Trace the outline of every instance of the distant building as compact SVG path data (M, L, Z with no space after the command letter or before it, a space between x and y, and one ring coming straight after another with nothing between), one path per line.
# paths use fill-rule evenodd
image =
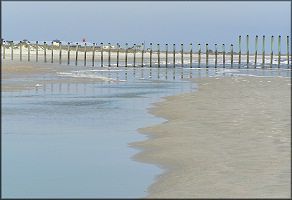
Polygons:
M53 46L59 46L60 40L56 39L54 39L53 42Z
M102 49L108 49L110 47L107 45L102 47L104 48ZM111 46L111 49L114 49L115 47L116 46Z

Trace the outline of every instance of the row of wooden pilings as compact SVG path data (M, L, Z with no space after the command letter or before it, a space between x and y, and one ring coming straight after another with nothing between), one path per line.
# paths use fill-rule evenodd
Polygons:
M249 49L249 37L247 34L246 39L246 62L248 68L249 66L249 58L250 54ZM255 38L255 51L254 55L255 57L254 64L255 68L257 64L258 50L258 35ZM262 65L264 68L265 62L265 36L263 36L262 45ZM280 67L281 51L281 35L278 38L278 67ZM272 66L273 60L273 52L274 36L271 36L271 47L270 62L270 66ZM103 67L104 56L103 53L104 52L103 43L101 43L100 50L101 54L100 61L100 66ZM111 45L112 44L108 43L108 66L111 66ZM128 45L126 42L125 49L125 67L129 66L128 65ZM239 36L239 49L238 56L239 54L238 64L240 67L241 63L241 36ZM218 46L219 45L215 44L215 69L218 64ZM198 44L198 68L201 64L201 46L202 45ZM193 59L193 48L191 43L190 46L190 53L189 51L190 59L190 67L192 67ZM62 44L63 43L59 42L59 63L62 64ZM116 66L119 67L119 52L120 46L117 42L117 47L116 49L117 53L116 58ZM145 46L142 42L142 54L141 67L145 66L144 60ZM96 43L93 43L92 50L92 66L94 66L95 56L95 47ZM289 36L287 36L287 63L289 69ZM209 55L209 48L207 43L206 45L206 67L208 67ZM225 48L225 44L222 45L223 55L223 66L224 68L226 63L225 59L226 55ZM158 56L158 67L160 67L160 46L158 43L156 52ZM165 52L166 68L168 64L168 44L166 44L165 48ZM230 64L233 68L233 54L234 56L233 47L231 43L230 48L231 63ZM44 41L44 62L47 62L47 45ZM134 56L133 61L133 65L136 66L136 44L134 44L133 50ZM152 43L150 43L150 61L149 66L152 67L152 56L153 52L152 47ZM79 46L77 42L76 47L75 64L77 66ZM87 50L86 51L87 46L85 42L84 51L84 66L86 66L86 62L87 60L86 56ZM70 65L70 43L68 43L68 49L67 47L68 55L67 64ZM175 48L175 44L173 44L173 67L175 67L175 56L176 52ZM54 56L54 52L53 43L52 41L51 52L51 61L53 64ZM181 44L181 66L183 66L183 54L184 56L183 44ZM38 62L38 45L38 41L36 41L36 62ZM12 41L11 46L11 58L13 61L13 53L14 45ZM5 41L3 41L3 59L5 59ZM28 43L28 61L30 61L30 43ZM20 43L20 60L22 60L22 43Z

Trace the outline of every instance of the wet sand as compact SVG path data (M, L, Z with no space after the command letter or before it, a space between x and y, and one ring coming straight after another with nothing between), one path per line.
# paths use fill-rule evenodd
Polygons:
M2 60L1 67L2 92L11 92L15 91L31 89L37 87L41 87L47 84L64 83L88 83L103 82L104 80L98 78L74 77L62 76L58 73L64 73L72 71L81 70L86 70L95 69L90 66L72 66L60 65L57 63L47 63L31 61L31 62L27 61L7 60Z
M291 90L291 79L274 77L228 77L216 78L200 78L190 80L200 84L197 92L168 97L165 102L156 103L154 108L149 109L152 114L169 120L162 124L140 129L140 132L149 136L149 140L130 144L132 147L142 150L141 153L135 155L133 159L141 162L154 164L165 169L165 173L157 176L155 183L149 186L147 198L291 198Z

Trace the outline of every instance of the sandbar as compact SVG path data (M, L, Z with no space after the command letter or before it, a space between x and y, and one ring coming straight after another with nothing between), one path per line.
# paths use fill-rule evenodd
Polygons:
M149 139L141 142L131 143L131 147L142 150L132 158L140 162L154 164L164 169L165 173L156 176L156 182L148 187L148 198L291 198L291 78L271 77L237 77L213 77L190 79L198 84L198 91L174 96L166 97L164 102L154 103L155 107L150 108L149 112L159 117L167 119L165 123L140 129L139 132L147 135Z

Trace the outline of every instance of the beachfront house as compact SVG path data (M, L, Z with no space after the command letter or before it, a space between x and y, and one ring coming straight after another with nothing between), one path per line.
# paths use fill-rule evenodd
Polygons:
M110 46L107 45L103 46L103 49L108 49L109 47ZM112 45L111 48L112 49L114 49L116 47Z
M56 39L54 39L53 42L53 46L59 46L59 44L60 40Z

